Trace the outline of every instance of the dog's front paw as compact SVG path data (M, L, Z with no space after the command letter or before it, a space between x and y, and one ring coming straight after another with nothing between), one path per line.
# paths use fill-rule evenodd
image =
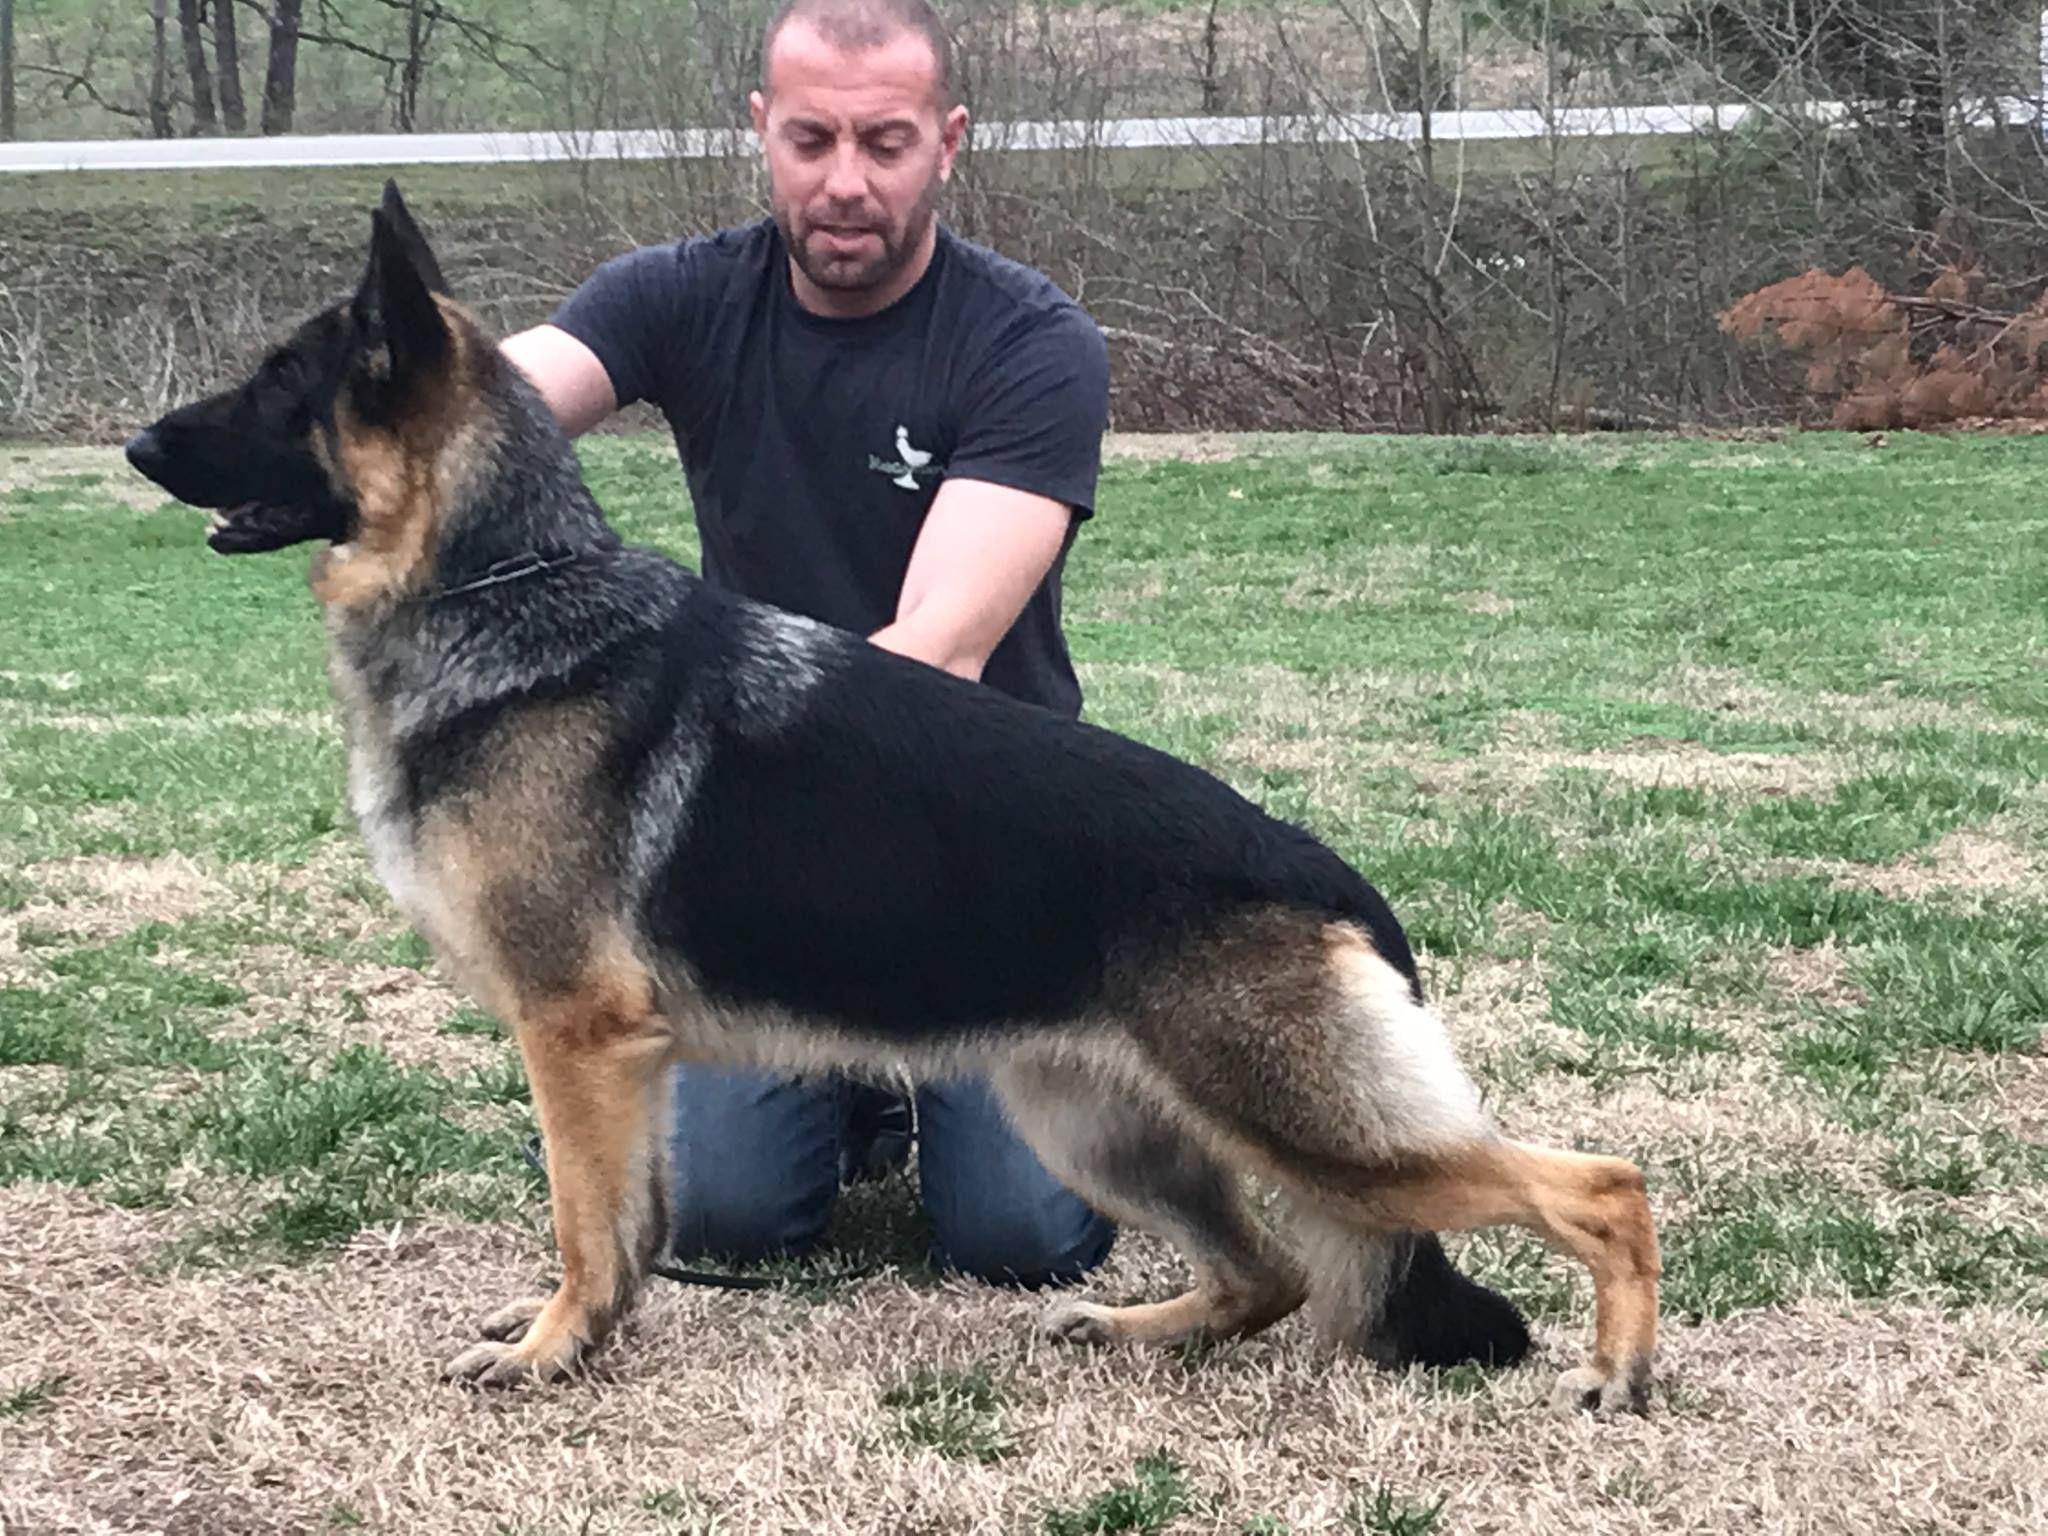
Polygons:
M1610 1369L1594 1364L1578 1367L1560 1374L1552 1390L1551 1405L1555 1413L1570 1414L1590 1411L1647 1413L1649 1400L1650 1362L1646 1356L1638 1356L1625 1368Z
M568 1378L582 1362L588 1347L580 1332L556 1314L560 1309L546 1301L523 1301L510 1304L487 1319L482 1327L487 1341L470 1347L447 1364L445 1378L486 1387L510 1387L530 1383L548 1384Z
M533 1321L547 1308L549 1297L532 1297L513 1302L497 1310L484 1320L480 1329L482 1336L488 1340L516 1343L527 1333Z

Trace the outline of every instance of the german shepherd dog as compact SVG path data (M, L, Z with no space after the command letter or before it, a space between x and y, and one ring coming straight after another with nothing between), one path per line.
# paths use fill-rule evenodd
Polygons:
M1428 1008L1405 934L1374 887L1316 839L1171 756L717 588L608 528L550 411L449 290L395 186L387 185L356 294L310 319L240 385L167 414L129 442L130 462L178 500L215 511L208 544L226 554L323 541L309 564L349 751L349 801L379 878L460 984L514 1029L544 1140L562 1282L552 1295L504 1307L446 1371L483 1384L556 1379L576 1369L626 1312L665 1235L664 1070L678 1062L988 1077L1017 1128L1057 1177L1109 1217L1169 1238L1192 1264L1194 1286L1171 1301L1114 1307L1067 1299L1046 1320L1066 1340L1153 1342L1253 1334L1307 1304L1320 1337L1384 1361L1518 1358L1529 1340L1516 1309L1450 1266L1435 1232L1518 1223L1590 1268L1596 1289L1594 1351L1556 1383L1560 1408L1645 1409L1656 1325L1658 1246L1642 1177L1629 1161L1519 1145L1497 1132ZM1246 1176L1279 1191L1289 1220L1269 1224L1245 1197Z

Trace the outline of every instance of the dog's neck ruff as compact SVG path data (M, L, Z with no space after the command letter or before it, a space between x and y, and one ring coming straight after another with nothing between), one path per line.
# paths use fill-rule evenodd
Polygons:
M437 602L486 588L500 585L538 575L569 565L579 558L578 552L571 550L551 557L532 551L492 564L478 577L455 586L442 588L433 594L431 600Z

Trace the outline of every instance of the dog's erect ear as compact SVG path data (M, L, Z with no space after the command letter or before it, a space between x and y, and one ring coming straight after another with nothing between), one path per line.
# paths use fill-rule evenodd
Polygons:
M367 265L351 310L366 347L382 350L388 356L388 369L373 370L377 385L402 393L413 383L439 370L452 348L452 336L446 319L434 301L433 293L445 290L437 263L398 195L395 184L387 183L384 204L372 214L372 231Z
M395 180L387 179L380 211L430 292L446 295L449 289L436 259L427 241L404 203Z

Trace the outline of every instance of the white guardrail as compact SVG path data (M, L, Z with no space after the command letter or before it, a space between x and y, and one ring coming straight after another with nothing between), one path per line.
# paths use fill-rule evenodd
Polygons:
M0 173L286 168L721 158L753 153L755 139L750 130L622 130L346 135L26 142L0 145ZM974 147L986 151L1242 147L1275 143L1416 141L1423 130L1419 113L1361 113L1274 117L1227 116L1130 118L1100 122L1056 121L979 124L971 130ZM1681 135L1735 128L1760 108L1736 104L1675 104L1567 108L1550 114L1534 109L1470 109L1432 114L1431 135L1438 143ZM2030 123L2044 120L2040 101L2002 97L1970 116L1978 122ZM1844 102L1815 102L1804 111L1819 122L1840 121L1850 110ZM2044 27L2044 61L2048 61L2048 27ZM2044 96L2048 96L2048 62L2044 62Z

